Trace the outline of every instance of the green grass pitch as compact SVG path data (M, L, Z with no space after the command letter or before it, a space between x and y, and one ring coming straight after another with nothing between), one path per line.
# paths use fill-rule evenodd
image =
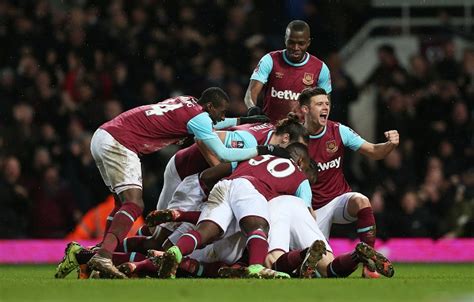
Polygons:
M458 264L454 265L442 264L395 264L396 272L392 279L367 280L360 278L360 270L347 279L279 280L227 280L193 279L161 280L153 279L131 280L75 280L75 273L63 280L53 279L54 266L0 266L0 301L79 301L83 302L94 301L160 302L191 301L284 301L288 302L299 301L464 301L474 301L474 264Z

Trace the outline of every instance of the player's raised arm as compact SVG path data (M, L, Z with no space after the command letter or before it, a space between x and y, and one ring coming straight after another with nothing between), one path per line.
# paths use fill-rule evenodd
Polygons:
M399 134L397 130L389 130L384 133L387 139L388 140L384 143L375 144L367 142L363 143L359 150L360 153L365 155L374 160L379 160L384 158L399 145Z

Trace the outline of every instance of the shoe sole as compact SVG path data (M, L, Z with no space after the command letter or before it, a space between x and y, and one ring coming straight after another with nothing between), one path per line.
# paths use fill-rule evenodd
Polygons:
M93 270L92 269L91 275L90 273L89 279L101 279L101 276L99 271Z
M56 270L57 270L54 277L58 279L63 278L64 278L71 273L71 272L79 267L79 264L74 263L74 261L70 259L69 254L71 253L71 249L76 246L80 246L79 244L73 241L73 242L68 243L65 249L65 254L63 258L59 264ZM68 264L72 264L71 268L67 270L61 270L60 268L67 260Z
M324 242L320 240L316 240L311 246L306 254L302 265L300 269L300 278L313 278L314 273L317 271L317 264L327 252L326 247Z
M218 270L218 276L222 278L238 278L240 279L245 278L249 278L250 274L247 267L240 267L236 268L228 267L223 267Z
M377 252L371 247L365 243L361 242L356 247L356 251L359 256L361 260L367 267L371 271L377 271L378 273L390 278L394 276L394 269L392 263L385 257L381 254Z
M146 222L148 227L156 226L165 223L170 222L174 222L172 211L168 210L159 210L161 211L156 211L156 215L150 214L146 218Z
M289 279L290 277L289 275L285 273L279 272L266 268L265 268L256 273L250 273L249 277L251 278L266 279Z
M123 263L117 267L118 270L124 274L129 278L139 278L139 274L135 272L136 270L136 265L132 264Z
M89 260L88 265L89 266L91 270L100 272L100 278L115 279L127 279L128 277L113 266L115 270L111 268L107 265L105 265L100 261L96 261L94 257Z
M159 272L158 274L159 278L166 279L174 279L175 277L178 266L179 265L174 255L175 254L165 252L162 257Z
M261 271L258 273L251 273L247 267L231 268L233 267L224 267L220 269L219 269L218 273L219 277L224 278L238 278L242 279L246 278L255 279L286 279L291 278L287 275L283 275L274 273L264 274L260 274L263 272ZM269 270L265 268L264 270Z

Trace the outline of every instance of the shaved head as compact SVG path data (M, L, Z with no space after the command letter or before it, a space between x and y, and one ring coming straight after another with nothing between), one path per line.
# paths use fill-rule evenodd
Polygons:
M294 20L288 24L285 34L286 56L288 60L294 63L299 63L304 60L306 53L307 49L311 43L310 34L310 30L309 26L306 22L299 20Z
M305 22L301 20L292 20L288 25L286 29L285 36L287 37L289 36L291 32L303 32L307 31L309 37L310 35L310 29L309 25Z

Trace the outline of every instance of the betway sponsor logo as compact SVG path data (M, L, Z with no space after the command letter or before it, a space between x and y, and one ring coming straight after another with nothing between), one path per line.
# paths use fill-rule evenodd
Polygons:
M318 172L324 171L333 168L338 168L340 167L341 157L339 157L335 159L325 163L318 163Z
M300 93L297 93L290 90L279 91L277 90L273 87L271 87L271 97L275 97L280 99L293 100L297 100Z

